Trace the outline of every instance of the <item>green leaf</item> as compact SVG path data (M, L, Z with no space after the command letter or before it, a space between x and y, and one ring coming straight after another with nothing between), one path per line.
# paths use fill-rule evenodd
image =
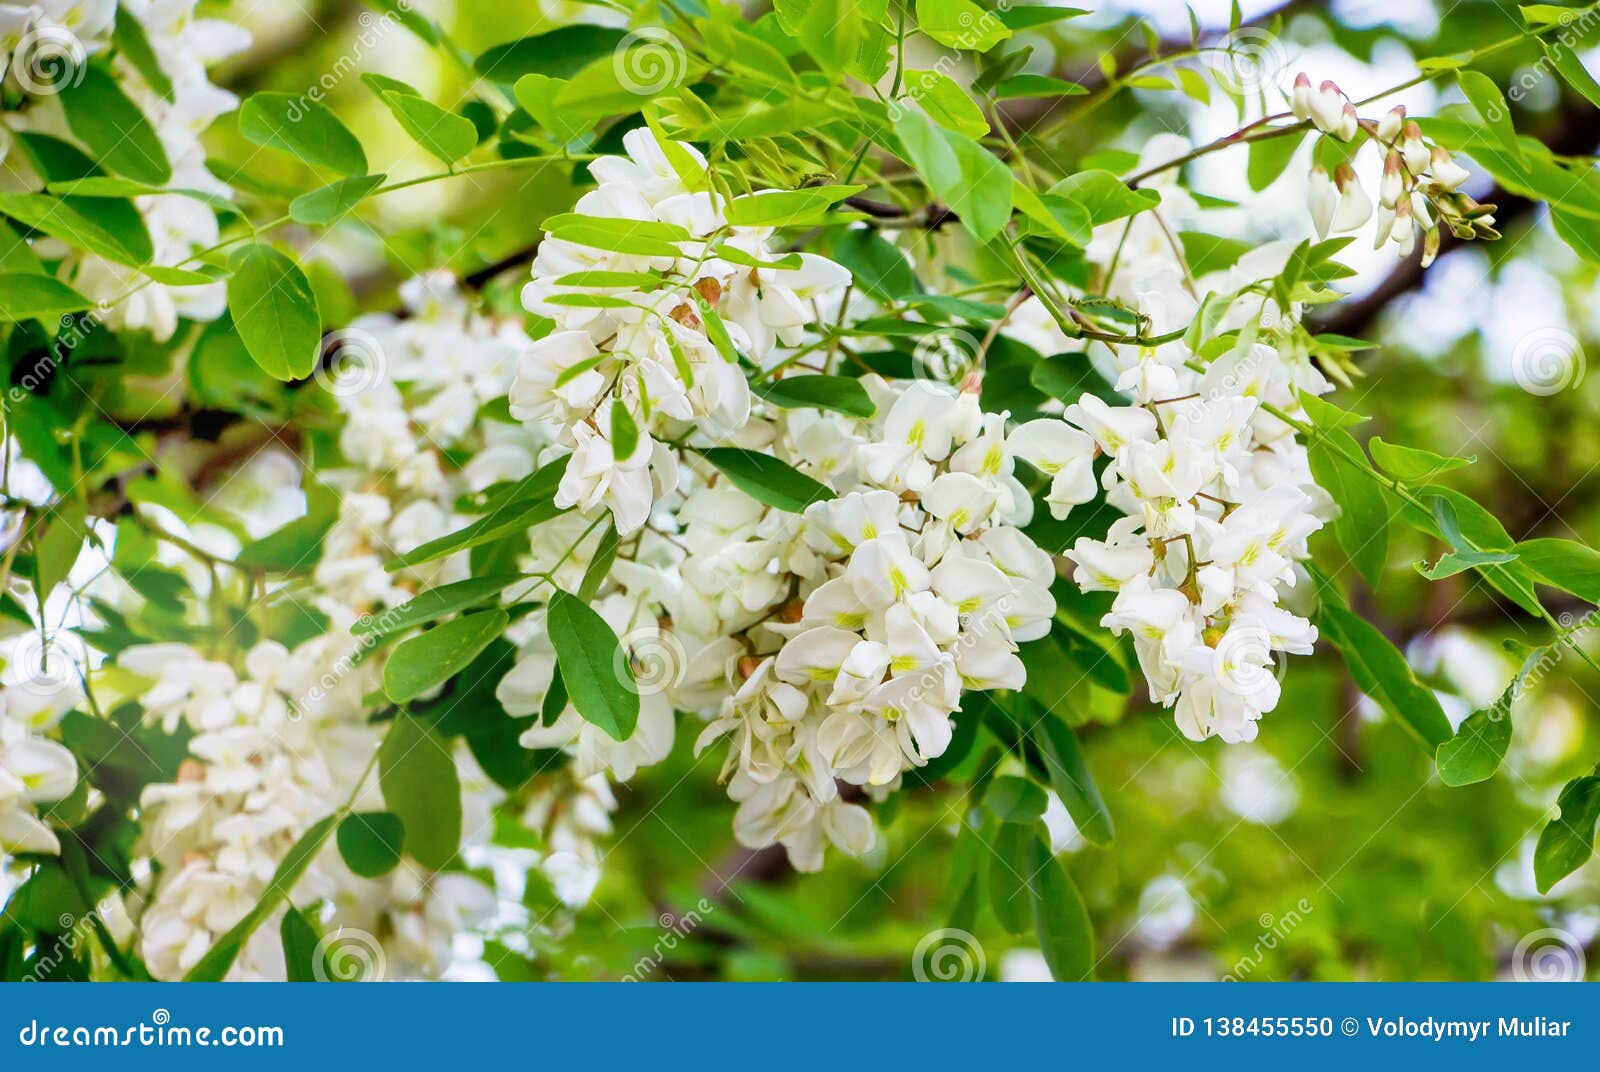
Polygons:
M264 892L249 912L218 939L201 959L183 978L190 982L217 982L224 978L244 944L286 898L320 851L339 817L336 813L318 820L291 847L279 863Z
M854 0L774 0L774 13L783 30L798 41L825 72L838 73L854 60L864 33L862 5Z
M639 695L630 664L613 630L598 613L576 597L558 589L551 595L545 628L555 649L562 680L572 703L582 717L620 742L632 737L639 715Z
M918 104L928 116L944 128L972 138L980 138L989 133L990 126L978 105L962 87L945 75L936 70L911 68L904 71L906 92L910 99Z
M1036 934L1040 948L1055 980L1061 982L1089 981L1093 979L1095 962L1093 932L1086 908L1076 886L1043 839L1034 836L1029 871Z
M765 226L780 227L809 225L825 221L828 207L865 189L862 185L827 185L792 191L765 191L736 198L727 205L727 219L735 226Z
M618 552L620 540L614 523L608 523L595 549L580 585L578 595L581 600L586 603L592 602L610 573Z
M626 405L619 402L611 407L610 436L613 454L618 458L631 458L639 444L639 430L636 422Z
M404 847L405 829L402 819L394 813L385 811L357 812L345 817L338 827L336 840L341 856L352 872L363 877L373 878L388 873L398 865Z
M1442 782L1448 786L1456 787L1487 780L1497 770L1507 751L1512 735L1511 708L1522 692L1527 679L1553 651L1553 647L1542 647L1529 654L1512 681L1492 705L1476 710L1461 723L1451 739L1440 744L1436 751L1436 762Z
M1454 735L1434 692L1420 684L1404 656L1379 630L1347 609L1333 605L1325 600L1318 619L1329 640L1339 648L1358 686L1392 717L1412 731L1431 753Z
M319 964L318 960L323 954L319 948L320 936L305 915L291 904L287 907L280 924L280 937L284 955L287 981L293 983L317 982L319 977L328 978L325 964Z
M1422 563L1416 563L1417 572L1433 582L1470 570L1515 561L1518 556L1511 552L1473 551L1458 552L1452 551L1441 556L1437 563L1432 566Z
M586 216L567 212L551 218L545 222L545 228L553 237L591 248L647 256L678 257L681 252L676 243L690 240L691 236L681 227L661 222Z
M963 224L979 242L985 242L996 236L1008 221L1012 207L1013 177L1005 164L971 138L939 127L926 114L910 109L902 109L894 121L894 129L902 144L905 157L919 173L933 193L961 218Z
M917 24L924 34L946 47L976 52L984 52L1011 36L1012 31L1001 19L970 0L917 0L915 7Z
M428 542L387 562L384 568L394 571L422 564L459 551L491 543L503 537L523 532L567 512L565 508L556 507L548 494L541 498L535 498L510 503L456 531Z
M445 110L417 95L388 90L379 94L380 98L409 136L432 155L448 166L470 153L477 146L477 130L469 119Z
M1038 833L1031 827L1012 823L1001 823L995 831L987 861L989 897L995 916L1007 932L1016 935L1024 934L1033 926L1032 899L1029 877L1032 867L1031 852Z
M328 108L317 102L282 92L258 92L246 99L238 111L238 127L246 139L257 145L270 147L294 156L311 165L330 169L346 175L361 175L367 172L368 164L359 140Z
M1114 839L1114 828L1110 812L1093 779L1072 728L1058 718L1046 716L1034 718L1032 736L1039 749L1050 777L1051 786L1062 801L1082 836L1096 845L1107 845Z
M537 73L556 79L569 79L595 59L611 55L626 35L626 30L608 26L578 24L562 27L547 33L526 37L492 47L480 55L473 64L477 73L501 84L514 84L525 75Z
M42 535L35 535L34 548L37 590L41 606L55 588L65 582L81 552L88 533L83 502L77 498L71 498L60 503L44 515L45 527Z
M137 106L126 96L113 76L97 64L88 64L78 69L79 81L68 80L57 95L70 128L99 164L108 170L141 182L162 185L172 178L172 170L161 141L154 128Z
M384 691L392 701L402 703L409 701L443 684L462 670L491 642L505 631L510 619L504 610L495 609L465 615L405 640L394 649L385 665L383 673Z
M1055 77L1029 73L1023 73L1002 80L995 88L994 97L999 100L1019 98L1046 98L1085 95L1090 91L1084 86Z
M0 218L0 271L8 273L27 275L39 275L45 272L43 264L27 242L9 225Z
M158 96L169 102L174 99L173 85L154 52L142 23L126 8L119 4L116 10L112 41L119 55L129 61Z
M833 259L851 271L855 286L871 297L884 302L901 300L917 293L919 288L913 267L903 252L872 229L860 228L846 231L833 239L830 252Z
M1546 893L1555 883L1587 862L1594 850L1596 826L1600 819L1600 767L1596 773L1574 779L1563 788L1558 798L1559 816L1548 823L1540 833L1534 852L1534 869L1537 888L1540 893Z
M1003 823L1031 826L1041 820L1047 806L1048 797L1041 787L1025 778L1013 776L998 776L990 782L984 797L985 807Z
M827 501L835 496L831 489L774 457L736 447L715 447L699 450L700 454L733 482L735 486L763 504L792 513L801 513L813 503Z
M1600 85L1584 66L1576 50L1563 44L1555 44L1541 39L1540 46L1545 56L1565 82L1592 104L1600 108ZM1571 9L1560 9L1570 17ZM1538 7L1545 7L1550 5L1531 5Z
M1036 194L1019 179L1014 182L1013 195L1016 207L1027 217L1018 233L1025 235L1047 233L1079 249L1086 248L1092 238L1093 223L1087 209L1076 202L1052 193Z
M282 572L311 569L320 559L322 542L338 517L338 500L332 493L318 484L308 489L306 514L290 521L279 528L244 546L235 558L235 564L246 569Z
M1364 455L1353 437L1345 429L1320 427L1307 445L1312 474L1340 508L1341 514L1331 523L1332 530L1349 559L1371 586L1377 587L1387 563L1390 511L1382 486L1368 466Z
M109 198L57 197L46 194L0 193L0 213L36 230L76 247L125 265L137 267L148 263L154 254L151 241L137 208L129 201Z
M431 589L398 606L373 614L364 615L351 626L351 634L358 636L384 637L472 608L496 598L504 589L522 578L520 574L504 574L468 578Z
M1043 5L1013 5L1002 9L997 14L1001 21L1012 30L1028 29L1056 21L1078 17L1090 13L1090 9L1084 9Z
M1553 538L1541 538L1523 541L1515 545L1517 557L1540 581L1568 592L1589 603L1600 604L1600 551L1575 541Z
M264 244L250 244L241 249L231 260L232 274L227 283L227 306L247 352L261 369L281 382L305 378L315 370L321 350L322 327L316 297L303 271L291 258Z
M338 180L317 190L298 196L289 205L289 215L297 222L308 225L328 225L341 219L360 203L383 185L387 177L383 172Z
M1515 159L1522 163L1525 158L1510 116L1509 106L1498 86L1484 74L1473 70L1462 70L1457 75L1458 84L1494 139Z
M1304 132L1256 140L1249 143L1247 165L1247 182L1251 190L1258 192L1270 185L1287 169L1304 138Z
M1159 206L1160 197L1157 192L1145 189L1131 190L1115 175L1108 171L1091 169L1068 176L1050 189L1048 193L1076 203L1088 212L1093 225L1097 226Z
M401 713L394 720L378 751L379 783L386 806L402 824L405 851L422 865L436 871L452 862L459 847L462 825L461 789L450 743L421 719Z
M755 393L767 401L784 408L816 408L830 410L861 419L871 418L875 412L875 406L865 389L855 377L831 375L803 375L786 376L778 380L762 381L754 385Z
M53 322L63 314L92 308L94 303L54 277L41 274L4 272L0 274L0 319L11 321L38 319Z
M1380 437L1372 437L1367 445L1376 464L1386 472L1407 483L1430 483L1443 473L1471 464L1476 461L1476 456L1464 458L1444 456L1427 450L1387 443Z

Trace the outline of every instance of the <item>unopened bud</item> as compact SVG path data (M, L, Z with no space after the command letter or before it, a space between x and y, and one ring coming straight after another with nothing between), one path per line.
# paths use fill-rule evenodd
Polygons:
M1314 94L1311 81L1305 73L1301 72L1295 78L1291 100L1291 109L1296 118L1303 121L1312 118L1311 108Z
M1385 145L1391 145L1400 135L1405 121L1406 113L1404 105L1397 105L1384 115L1377 125L1376 130L1376 137L1379 142Z
M1423 140L1420 126L1414 121L1408 121L1404 124L1401 148L1404 163L1413 176L1421 174L1428 166L1432 156Z
M1465 183L1470 176L1466 170L1454 161L1450 154L1443 147L1435 146L1432 151L1430 161L1430 174L1435 182L1447 190L1453 191Z

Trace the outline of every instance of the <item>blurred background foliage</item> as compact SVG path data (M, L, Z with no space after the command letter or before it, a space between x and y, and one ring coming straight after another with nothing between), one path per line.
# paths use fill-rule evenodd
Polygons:
M1600 868L1592 861L1543 897L1534 892L1530 851L1561 784L1592 766L1600 745L1596 676L1569 656L1517 707L1512 752L1494 780L1458 790L1442 786L1428 757L1359 695L1335 656L1298 660L1255 745L1187 742L1147 701L1111 712L1084 695L1065 699L1119 830L1111 848L1087 847L1061 816L1053 830L1094 919L1103 979L1480 979L1507 976L1518 942L1551 926L1566 931L1600 966ZM905 978L918 940L957 919L980 938L988 979L1043 976L1040 957L983 911L963 919L959 787L916 790L883 816L887 836L863 862L835 858L821 875L794 876L771 853L750 853L733 844L713 759L692 760L693 733L680 733L677 753L626 788L602 883L593 905L568 921L536 881L527 896L531 924L503 933L488 950L502 978ZM1448 250L1426 276L1386 252L1357 254L1349 300L1318 312L1325 329L1374 341L1341 405L1370 414L1372 435L1478 461L1451 479L1503 520L1512 537L1554 536L1589 542L1600 532L1600 373L1579 363L1557 392L1530 394L1511 376L1510 355L1538 332L1572 332L1587 352L1600 344L1597 268L1552 235L1546 213L1475 176L1473 194L1499 204L1504 241ZM399 281L440 264L470 276L529 249L545 220L577 196L565 168L550 165L431 183L363 207L382 227L340 227L307 252L327 301L390 309ZM255 47L219 72L219 81L242 94L265 88L301 94L316 86L396 180L435 169L358 77L364 71L401 77L436 101L463 99L465 73L353 0L243 0L225 7L255 33ZM1335 80L1356 99L1409 80L1417 59L1465 51L1522 31L1518 5L1507 0L1350 0L1244 4L1246 25L1285 89L1297 71ZM1410 568L1443 550L1397 529L1383 586L1353 593L1354 605L1408 652L1456 719L1496 697L1516 668L1501 641L1540 639L1536 623L1467 574L1430 584ZM1048 116L1010 101L1023 147L1065 170L1107 146L1136 151L1153 135L1173 130L1205 141L1236 126L1231 105L1200 102L1168 89L1126 87L1087 110L1060 103ZM1093 86L1107 83L1106 55L1124 69L1157 51L1187 48L1190 18L1179 2L1081 3L1093 14L1042 28L1027 68ZM615 5L499 0L415 0L470 52L578 20L627 26L634 13ZM1600 148L1600 111L1539 70L1532 45L1497 54L1496 82L1529 87L1513 96L1516 127L1571 155ZM1188 176L1196 190L1243 200L1226 236L1254 244L1304 229L1304 167L1250 196L1242 153L1219 153ZM294 177L295 162L282 154L252 154L225 118L213 133L219 159L255 159L236 184L268 194ZM1397 96L1423 114L1460 97L1424 83ZM1193 5L1206 31L1227 28L1227 3ZM930 233L925 253L942 260L960 248L960 234ZM1600 25L1580 50L1593 71L1600 56ZM499 294L514 308L514 275Z

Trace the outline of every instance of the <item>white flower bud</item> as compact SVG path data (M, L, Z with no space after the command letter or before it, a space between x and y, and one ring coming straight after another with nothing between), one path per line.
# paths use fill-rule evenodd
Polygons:
M1406 185L1403 171L1401 153L1396 150L1390 150L1386 157L1379 189L1379 201L1384 207L1392 209L1404 194Z
M1396 215L1395 210L1390 207L1380 203L1376 213L1377 219L1377 227L1375 235L1374 249L1381 249L1391 236L1394 227Z
M1395 209L1392 239L1398 245L1400 257L1408 257L1415 250L1416 231L1410 199L1402 199Z
M1335 233L1347 232L1364 226L1372 215L1372 202L1359 183L1353 169L1347 164L1340 164L1334 172L1334 184L1338 192L1338 205L1333 217L1331 230Z
M1426 230L1424 238L1424 246L1421 267L1426 268L1433 263L1440 251L1441 241L1441 230L1436 226Z
M1339 195L1327 170L1318 163L1312 169L1309 182L1308 195L1308 204L1318 239L1326 238L1338 207Z
M1432 151L1429 170L1434 182L1448 190L1455 190L1465 183L1470 174L1452 159L1449 153L1443 147L1435 146Z
M1414 177L1426 170L1430 162L1430 153L1422 138L1421 129L1415 121L1408 121L1404 124L1401 150L1405 165Z
M1305 73L1301 72L1295 78L1291 100L1291 109L1296 118L1303 121L1311 118L1311 111L1313 92L1311 81Z
M1324 81L1310 102L1310 118L1318 129L1327 133L1334 133L1338 128L1343 118L1345 101L1343 95L1335 83L1331 81Z
M1343 109L1340 121L1336 129L1331 133L1341 141L1351 141L1360 130L1359 117L1354 105L1346 102Z
M1376 128L1376 138L1383 145L1392 145L1400 135L1406 118L1406 112L1403 105L1397 105L1383 116Z

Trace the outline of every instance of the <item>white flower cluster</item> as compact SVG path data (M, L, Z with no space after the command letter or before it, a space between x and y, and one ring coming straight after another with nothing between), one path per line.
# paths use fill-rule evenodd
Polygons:
M518 359L530 344L518 324L487 318L474 311L450 274L439 272L409 280L401 289L405 315L362 316L336 335L329 369L322 375L345 417L337 442L345 464L317 475L339 494L339 516L326 538L314 574L322 603L360 613L401 603L423 588L465 578L468 564L462 554L391 574L384 567L388 560L459 528L469 520L456 512L457 499L532 471L538 440L514 424L480 418L483 404L506 395Z
M739 662L745 680L702 734L696 748L729 738L724 774L738 806L734 832L749 847L783 843L797 868L816 870L828 842L853 856L871 849L876 837L869 813L841 795L840 783L877 794L897 785L901 774L945 753L964 691L1021 688L1026 676L1016 645L1048 633L1055 606L1048 589L1055 572L1048 556L1020 531L1032 516L1032 500L1012 472L1019 457L1055 475L1053 487L1069 498L1093 489L1085 452L1061 441L1058 421L1044 419L1009 429L1004 415L981 413L975 394L921 381L894 384L866 377L879 416L856 426L822 417L841 441L813 456L806 446L819 440L815 419L797 414L785 422L783 452L802 468L808 457L853 456L853 466L830 473L835 485L852 489L835 499L812 505L794 529L799 545L787 553L795 596L778 618L747 634L753 652Z
M66 748L45 736L83 696L76 680L58 679L29 663L39 661L32 632L7 641L3 669L0 673L0 858L9 853L57 853L60 848L57 836L39 813L40 806L56 803L71 794L78 781L77 761Z
M252 647L239 669L183 644L140 646L119 653L116 673L134 676L120 684L139 699L147 719L173 732L181 723L196 733L176 783L151 785L143 796L145 849L163 868L141 931L141 950L156 975L179 977L254 904L278 859L311 824L347 803L386 729L368 722L367 696L381 687L383 662L348 632L356 619L402 602L424 588L466 576L464 554L393 574L384 568L390 558L466 523L454 510L457 499L533 467L529 435L517 425L480 419L482 403L505 394L524 335L516 328L474 313L447 274L410 280L402 289L404 314L361 318L339 336L326 383L345 416L338 443L346 465L317 474L340 493L338 514L314 569L311 602L329 618L329 631L289 651L269 640ZM482 920L493 907L493 893L471 876L423 871L408 861L376 881L354 876L331 849L322 852L294 892L297 905L325 904L325 923L380 937L389 975L436 975L451 962L451 936ZM463 826L468 846L487 842L487 811L503 795L479 772L462 744L455 753L468 817ZM263 927L229 977L281 978L284 970L275 928ZM368 777L353 801L356 811L384 809L376 784ZM462 468L451 461L456 450L471 456Z
M1429 265L1440 251L1443 226L1463 240L1499 237L1494 225L1493 205L1480 204L1460 190L1470 176L1442 146L1427 142L1418 123L1407 119L1404 105L1395 106L1377 121L1360 119L1354 106L1336 84L1326 80L1315 90L1308 75L1297 75L1291 97L1292 114L1323 132L1348 143L1364 131L1384 158L1379 190L1375 249L1392 241L1401 257L1411 256L1420 236L1423 247L1422 267ZM1312 167L1308 200L1318 237L1357 230L1372 218L1373 205L1349 163L1339 163L1331 174L1320 162Z
M593 240L645 251L619 252L586 244L584 237L545 236L522 297L529 310L555 322L520 363L509 400L513 416L537 425L573 453L556 501L589 512L604 504L625 537L641 529L654 501L677 483L674 456L662 441L699 434L712 443L727 439L747 423L751 392L733 349L765 368L783 346L794 346L816 314L813 303L844 287L849 273L825 258L803 253L785 268L770 247L771 228L730 226L723 197L707 188L691 190L672 162L704 181L707 163L694 148L674 142L665 149L646 128L625 135L627 157L603 157L589 166L600 186L578 200L574 213L595 225ZM636 235L647 241L643 247L611 240Z
M0 61L32 96L27 110L0 113L0 159L26 176L31 171L16 152L6 152L10 129L33 131L73 140L57 91L81 79L80 65L110 48L112 30L119 8L140 23L154 58L171 87L153 87L131 57L116 55L111 69L123 91L149 120L172 168L170 187L195 193L138 196L135 200L153 244L152 264L172 267L219 240L216 210L205 197L228 198L230 189L207 170L200 136L217 118L237 108L238 98L208 81L207 67L249 46L250 36L239 26L220 19L195 17L196 0L35 0L27 5L0 4ZM112 328L147 331L161 342L172 337L180 317L210 321L221 314L226 300L222 283L177 287L151 281L138 270L86 253L77 259L71 283L89 299L112 304L104 318Z

